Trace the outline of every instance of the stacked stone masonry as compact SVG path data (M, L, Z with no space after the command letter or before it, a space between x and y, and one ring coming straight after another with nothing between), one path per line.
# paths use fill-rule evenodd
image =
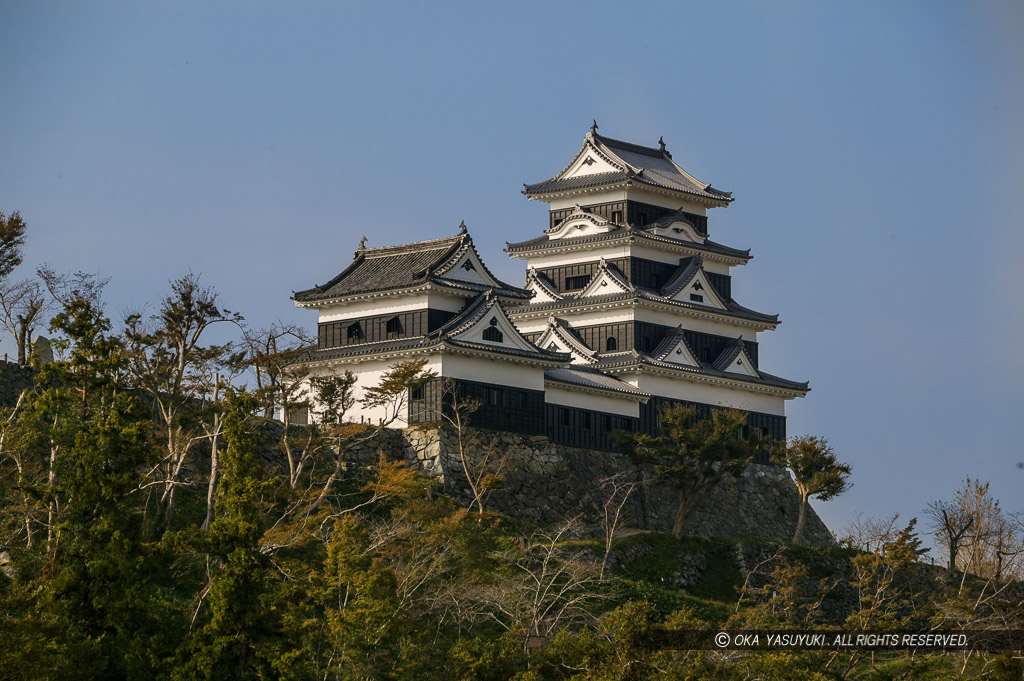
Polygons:
M486 497L486 508L543 526L574 518L596 528L604 516L604 507L613 491L609 480L639 483L624 506L619 527L670 532L678 500L673 491L653 476L651 467L637 467L624 455L555 445L547 437L472 430L470 452L471 471L488 451L488 468L504 477L503 483ZM798 493L787 471L771 465L752 464L739 479L723 481L693 517L688 528L689 534L773 541L790 541L795 528L799 505ZM469 505L472 495L463 472L454 433L437 427L382 431L376 438L345 454L353 464L371 464L380 456L404 460L424 474L440 481L447 491ZM834 545L832 534L811 508L805 531L805 543L819 545Z

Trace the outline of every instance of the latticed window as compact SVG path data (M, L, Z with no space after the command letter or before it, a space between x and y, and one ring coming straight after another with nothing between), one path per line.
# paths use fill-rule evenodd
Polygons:
M397 335L402 332L402 326L399 318L396 316L389 319L386 323L386 332L388 336Z
M355 322L347 327L347 340L352 341L357 341L363 338L363 333L361 325L359 322Z
M579 290L584 289L591 277L587 275L582 275L578 276L567 277L565 280L565 290L568 291Z
M500 343L503 342L503 334L497 327L497 318L491 318L489 327L485 329L482 335L483 339L487 341Z
M614 337L608 337L606 341L606 351L608 352L617 351L617 339Z
M488 327L483 333L483 339L488 341L500 343L503 341L503 336L502 332L495 327Z

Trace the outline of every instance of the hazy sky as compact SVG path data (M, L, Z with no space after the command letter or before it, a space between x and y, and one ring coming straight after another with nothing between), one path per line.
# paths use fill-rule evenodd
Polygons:
M546 206L521 196L522 183L550 178L576 153L593 117L604 134L653 146L662 134L676 161L704 181L734 192L735 204L710 212L712 239L754 252L753 262L734 271L734 296L742 305L782 316L780 329L761 335L761 368L812 385L809 397L789 403L789 432L825 435L854 470L854 489L817 510L837 530L854 514L916 516L931 498L948 498L966 475L989 480L1006 507L1024 508L1024 352L1024 2L876 2L511 3L9 2L0 3L0 211L20 210L30 229L24 277L44 261L60 271L89 270L111 278L107 307L113 316L162 297L171 279L192 270L257 327L281 318L315 327L315 313L294 310L289 292L324 282L347 265L361 235L373 246L452 235L464 218L485 261L499 277L521 284L525 267L502 253L504 242L536 237L546 225Z

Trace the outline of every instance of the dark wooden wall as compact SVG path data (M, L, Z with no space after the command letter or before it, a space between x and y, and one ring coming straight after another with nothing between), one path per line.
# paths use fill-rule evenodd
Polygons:
M645 288L659 290L667 284L672 276L687 259L683 258L677 264L665 263L635 257L633 258L619 258L606 261L618 269L630 283ZM578 289L567 290L566 285L566 278L584 276L591 278L599 267L599 260L555 267L543 268L538 270L550 279L559 293L578 291ZM709 282L727 302L731 297L731 276L707 273Z
M581 206L588 211L609 220L613 219L612 212L618 212L623 215L628 223L639 226L643 226L662 217L676 212L676 210L633 201L619 201L606 203ZM695 224L697 231L703 235L707 236L707 217L690 213L685 213L689 220ZM553 227L573 212L574 208L549 211L549 226Z
M458 313L441 310L425 309L413 311L332 322L322 323L318 325L318 348L328 348L400 338L420 336L437 329ZM350 326L358 322L362 330L362 336L357 339L349 339L347 332ZM397 316L400 330L398 333L387 334L387 322Z

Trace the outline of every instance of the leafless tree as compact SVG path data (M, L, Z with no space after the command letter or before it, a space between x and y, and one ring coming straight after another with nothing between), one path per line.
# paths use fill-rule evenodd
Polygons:
M946 549L948 557L948 570L951 574L956 571L956 562L961 549L961 544L976 519L967 513L966 509L960 507L950 502L932 500L925 509L925 516L939 544Z
M599 576L603 580L609 556L612 550L615 537L623 510L631 495L640 483L636 481L626 479L623 474L616 474L601 481L601 488L607 496L602 508L603 512L602 528L604 535L604 549Z
M455 439L460 465L473 497L471 505L476 507L478 513L483 514L485 510L484 502L489 493L503 482L502 472L507 458L498 455L493 439L484 437L481 432L471 427L472 415L478 411L481 405L479 400L461 395L456 382L451 379L444 379L442 383L442 405L440 411L441 421L448 426Z
M868 553L877 552L885 545L895 539L899 530L897 524L899 513L883 518L865 516L862 512L857 512L849 523L837 536L837 540L841 545Z
M42 321L50 303L42 288L37 282L30 280L24 280L16 282L0 281L0 322L14 338L17 346L17 363L24 366L28 359L28 348L37 325Z
M336 454L335 467L324 483L315 499L305 510L305 516L313 513L324 503L344 469L346 453L355 447L373 439L384 429L405 417L409 393L424 385L436 375L432 371L424 370L427 360L409 360L396 363L385 374L378 385L365 389L360 403L368 410L380 410L383 414L376 424L343 424L345 413L354 403L353 390L355 381L349 371L343 376L328 376L311 379L317 402L323 407L317 414Z
M561 628L575 622L586 621L592 617L589 607L596 597L590 586L600 579L600 568L594 561L586 559L583 551L567 545L567 539L578 531L578 524L574 521L565 524L553 532L539 532L526 539L521 548L511 548L500 553L497 558L508 563L514 570L513 574L499 582L480 585L465 590L462 597L476 604L478 617L485 617L508 629L518 628L525 633L524 647L529 649L532 639L546 640Z
M129 315L125 321L125 340L128 353L128 365L134 384L146 392L154 404L163 428L167 453L161 465L165 519L169 525L174 512L175 492L180 483L181 475L191 449L205 436L198 419L184 418L202 401L202 375L209 373L211 367L239 361L231 342L220 344L204 344L204 335L211 325L224 322L240 323L241 316L219 307L216 294L212 289L201 287L198 275L190 274L171 282L172 293L164 299L158 312L147 321L139 314Z

